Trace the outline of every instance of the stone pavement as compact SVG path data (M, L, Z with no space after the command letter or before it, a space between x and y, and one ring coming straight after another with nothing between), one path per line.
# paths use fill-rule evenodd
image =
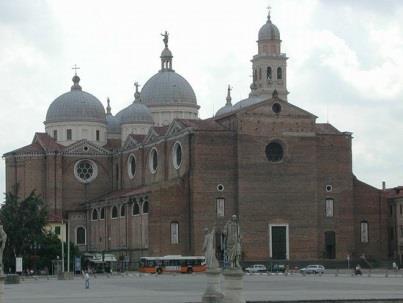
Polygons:
M140 276L136 274L127 275L115 275L109 278L98 274L97 279L91 278L90 289L86 290L84 286L84 280L78 276L74 280L60 281L53 278L26 279L19 285L5 285L5 294L4 298L6 303L100 303L132 303L136 302L153 303L171 303L200 302L206 285L206 274L148 275ZM403 276L391 274L387 277L383 274L373 274L369 277L365 275L361 277L354 277L346 273L336 276L332 274L326 274L322 276L304 276L297 274L291 276L275 275L244 275L244 295L247 300L254 301L277 300L343 299L386 298L403 298Z

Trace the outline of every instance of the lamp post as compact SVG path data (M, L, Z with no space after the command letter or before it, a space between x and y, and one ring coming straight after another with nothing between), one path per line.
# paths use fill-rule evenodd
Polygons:
M62 218L62 226L63 232L61 242L62 246L61 244L62 249L61 253L62 257L62 270L63 274L65 272L64 265L64 242L66 234L66 232L64 228L64 223Z

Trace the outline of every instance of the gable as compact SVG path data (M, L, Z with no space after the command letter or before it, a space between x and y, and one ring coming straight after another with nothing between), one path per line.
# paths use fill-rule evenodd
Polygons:
M109 155L112 153L111 152L104 148L94 144L89 141L85 139L76 142L65 148L63 154L68 155Z
M239 111L238 115L242 116L243 115L253 114L253 115L272 118L306 119L315 121L317 117L311 113L300 108L288 102L283 101L278 98L273 98L268 100L252 105Z

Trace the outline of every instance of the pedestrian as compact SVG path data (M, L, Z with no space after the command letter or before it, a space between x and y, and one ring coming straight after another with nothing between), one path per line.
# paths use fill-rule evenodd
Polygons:
M393 262L392 265L393 271L396 272L398 271L398 267L396 262Z
M362 275L361 267L358 263L355 268L355 275Z
M88 273L89 272L85 272L84 276L85 284L85 289L89 289L89 281L90 277Z

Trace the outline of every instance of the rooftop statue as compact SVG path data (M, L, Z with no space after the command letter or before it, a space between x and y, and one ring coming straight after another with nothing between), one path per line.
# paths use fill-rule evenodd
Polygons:
M164 43L166 48L168 48L168 43L169 35L167 31L164 32L166 33L160 35L164 37L163 40Z

